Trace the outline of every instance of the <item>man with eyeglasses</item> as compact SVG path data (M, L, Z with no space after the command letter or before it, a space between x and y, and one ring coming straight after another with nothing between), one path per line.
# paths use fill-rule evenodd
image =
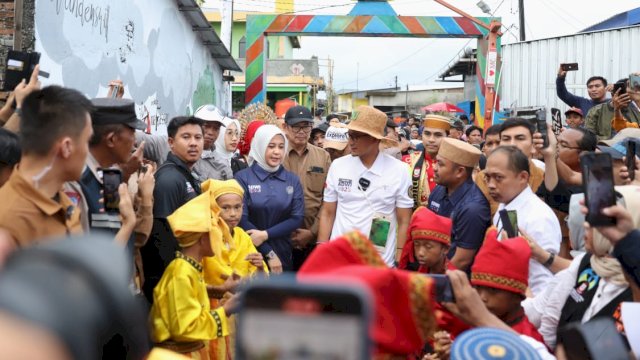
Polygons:
M295 271L299 268L315 246L318 230L318 216L322 202L324 185L331 162L329 154L321 148L309 143L309 139L313 126L313 116L309 109L303 106L295 106L286 111L284 129L289 145L283 164L285 168L298 176L302 185L304 193L305 213L303 227L295 231L291 237L293 244L293 266Z
M417 151L409 155L403 156L403 161L409 164L410 174L412 181L412 192L414 200L414 208L421 206L427 206L430 193L436 186L434 174L434 168L437 162L436 157L438 153L442 139L448 137L451 126L448 119L442 116L429 114L425 117L423 125L422 144L424 148L421 152Z

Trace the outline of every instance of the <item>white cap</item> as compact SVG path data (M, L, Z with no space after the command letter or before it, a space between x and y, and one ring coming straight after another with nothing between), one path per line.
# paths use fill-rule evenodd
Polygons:
M214 105L210 104L206 104L201 106L195 111L194 116L202 120L207 121L214 121L218 122L222 124L225 117L219 109Z
M332 148L341 151L345 149L348 143L348 129L344 126L330 126L326 131L323 144L323 148Z

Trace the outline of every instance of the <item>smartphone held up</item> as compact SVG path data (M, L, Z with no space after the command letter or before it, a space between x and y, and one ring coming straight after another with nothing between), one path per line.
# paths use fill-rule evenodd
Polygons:
M591 226L609 226L617 224L615 218L606 216L602 212L603 209L616 205L616 198L614 186L612 158L610 154L602 153L589 152L580 156L580 164L582 169L583 183L583 188L585 196L585 204L588 209L586 220Z
M119 191L119 187L122 182L122 174L120 170L116 169L101 169L103 176L103 194L105 211L109 213L119 212L119 204L120 200Z
M579 70L579 68L578 63L565 63L561 64L561 69L564 71L575 71Z

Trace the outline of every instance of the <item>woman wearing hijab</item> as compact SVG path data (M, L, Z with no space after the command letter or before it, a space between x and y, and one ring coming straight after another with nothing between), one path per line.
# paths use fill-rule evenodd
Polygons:
M236 151L238 147L240 138L240 124L238 120L227 118L226 117L222 120L225 131L219 133L218 137L215 142L215 151L219 154L221 159L232 169L234 175L239 171L246 168L247 166L246 162L237 158L236 155Z
M252 141L249 156L249 168L242 170L235 175L236 179L244 189L244 206L240 227L246 230L259 252L264 256L271 271L275 273L292 270L292 254L291 233L302 226L304 211L304 195L299 179L296 175L284 169L282 164L288 144L285 134L277 127L273 125L264 125L258 128Z
M567 268L557 273L552 281L544 292L534 298L526 300L523 304L527 316L543 336L546 344L552 349L556 346L558 329L571 322L579 322L583 323L597 317L609 317L613 319L621 333L623 329L620 314L620 306L622 302L632 301L632 293L622 268L618 260L610 255L613 249L613 245L597 230L591 228L585 231L585 248L586 252L575 257ZM632 216L634 227L640 227L640 186L615 186L616 191L621 197L617 204L625 206Z
M256 132L258 128L265 124L265 122L260 120L254 120L249 123L245 131L243 132L241 140L239 144L239 151L241 156L248 162L248 156L251 148L251 144Z

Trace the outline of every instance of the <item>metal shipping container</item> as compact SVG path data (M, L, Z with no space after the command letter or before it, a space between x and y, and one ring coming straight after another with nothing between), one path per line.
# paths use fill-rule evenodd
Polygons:
M579 71L567 72L566 85L570 93L587 98L586 82L589 77L597 75L605 77L611 84L633 72L640 72L640 26L623 28L585 33L504 45L503 50L501 89L501 108L536 106L556 107L564 111L569 107L556 96L555 83L560 63L579 63Z

